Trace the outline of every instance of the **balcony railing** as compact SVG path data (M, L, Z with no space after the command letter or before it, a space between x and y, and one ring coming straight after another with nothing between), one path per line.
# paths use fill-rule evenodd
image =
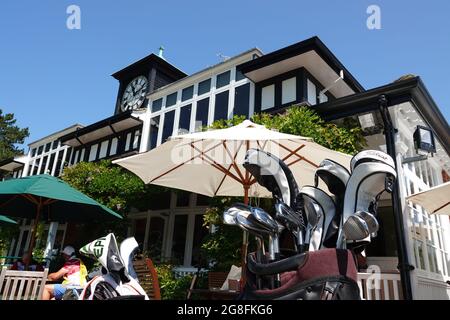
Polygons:
M358 285L360 289L361 298L364 300L402 300L402 290L401 285L400 274L396 273L358 273Z

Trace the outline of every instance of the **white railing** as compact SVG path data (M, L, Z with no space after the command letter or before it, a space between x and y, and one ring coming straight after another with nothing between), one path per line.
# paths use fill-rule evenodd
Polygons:
M402 300L402 289L401 285L400 274L396 273L358 273L358 285L360 289L361 298L364 300Z

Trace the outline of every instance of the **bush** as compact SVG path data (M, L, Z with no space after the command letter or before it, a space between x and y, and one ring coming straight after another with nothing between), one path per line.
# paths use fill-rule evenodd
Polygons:
M166 300L182 300L186 299L187 290L189 289L192 279L191 275L179 278L175 278L173 271L174 266L170 264L162 264L155 267L158 275L158 279L160 287L161 295L161 299Z

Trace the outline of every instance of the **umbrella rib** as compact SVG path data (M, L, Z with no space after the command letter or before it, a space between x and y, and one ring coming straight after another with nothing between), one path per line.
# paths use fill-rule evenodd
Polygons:
M444 208L445 207L450 204L450 202L448 202L446 203L440 207L433 211L433 213L435 213L440 210Z
M200 154L200 155L202 159L203 160L207 161L211 165L220 171L233 178L237 181L241 183L243 183L243 182L228 170L224 167L218 163L213 159L200 150L196 147L192 145L192 149L193 148L202 154ZM208 152L210 150L208 150L204 152ZM221 142L219 145L222 144ZM210 151L212 149L211 147Z
M234 157L232 156L231 151L228 150L226 143L226 141L223 141L224 148L227 153L230 157L232 162L230 167L228 168L228 172L231 168L232 165L233 167L241 179L244 180L244 177L241 171L237 165L235 160L236 160L237 155L243 143L242 141L241 143L234 156Z
M319 166L306 158L302 156L301 156L295 152L294 152L288 148L283 145L279 143L274 141L277 144L281 147L289 152L296 155L301 160L303 160L308 163L317 168L319 167ZM304 144L303 146L305 146ZM291 164L292 166L292 163Z
M227 176L225 173L220 183L216 189L214 193L214 196L216 196L223 183ZM232 165L230 165L228 169L228 170L230 169Z
M9 199L6 201L0 204L0 207L2 207L6 205L10 202L14 201L19 195L15 195L10 199Z
M302 149L306 145L302 145L296 149L292 151L290 151L287 147L284 149L288 149L289 152L290 153L281 160L285 161L289 158L294 154L298 156L297 152Z
M194 156L188 160L172 168L156 177L149 182L151 183L160 178L184 165L189 162L199 157L201 157L202 153L198 154L199 155ZM205 152L207 152L217 147L220 143L215 146L212 147ZM194 145L192 144L196 142L191 142L190 145L191 147L195 149ZM199 141L195 141L197 142Z

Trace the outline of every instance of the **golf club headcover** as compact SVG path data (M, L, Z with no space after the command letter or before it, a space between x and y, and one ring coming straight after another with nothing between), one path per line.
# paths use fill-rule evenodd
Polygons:
M253 253L249 254L247 266L247 281L242 294L240 298L244 300L257 300L261 299L268 300L360 300L359 288L357 284L357 270L355 260L350 250L330 248L311 252L307 252L274 262L265 264L256 262L256 260ZM263 289L258 290L256 284L257 277L261 277L265 280L277 274L281 274L281 286L277 288L264 287Z

